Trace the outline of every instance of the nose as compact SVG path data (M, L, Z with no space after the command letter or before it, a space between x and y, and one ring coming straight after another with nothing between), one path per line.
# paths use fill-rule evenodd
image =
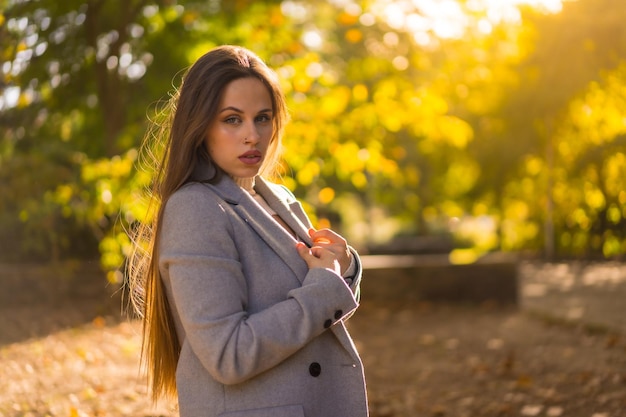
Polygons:
M257 127L255 123L250 123L250 125L248 129L247 130L247 134L246 138L248 143L255 144L259 142L260 140L260 134L258 126Z

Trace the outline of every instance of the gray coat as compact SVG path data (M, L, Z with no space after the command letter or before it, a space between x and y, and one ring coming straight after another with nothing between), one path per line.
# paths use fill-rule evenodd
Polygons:
M175 192L167 202L161 227L159 267L182 347L176 374L181 417L364 417L368 415L364 375L361 361L344 323L357 307L361 268L357 253L351 248L357 261L357 272L350 284L329 270L319 268L310 270L295 249L296 241L246 192L240 188L227 176L216 185L190 183ZM257 177L255 189L297 234L300 240L311 245L307 231L311 224L301 206L288 190Z

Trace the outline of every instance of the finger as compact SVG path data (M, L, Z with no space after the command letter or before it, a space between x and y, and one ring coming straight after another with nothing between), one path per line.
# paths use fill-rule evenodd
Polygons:
M337 243L344 244L345 240L339 235L333 231L329 229L321 229L316 231L315 229L309 229L309 234L310 236L316 244L330 244Z
M319 234L319 232L312 228L311 227L308 231L309 235L315 244L329 244L332 242L331 241L323 237Z
M315 244L328 245L332 243L329 239L321 237L318 237L313 240Z
M324 254L324 250L322 247L318 246L314 246L310 249L310 253L317 258L321 258Z
M318 258L318 259L327 254L333 254L333 252L320 246L314 246L310 248L303 243L298 241L296 247L301 257L304 259Z
M311 250L304 243L300 242L296 243L296 248L299 254L302 258L306 260L308 256L309 257L312 256Z

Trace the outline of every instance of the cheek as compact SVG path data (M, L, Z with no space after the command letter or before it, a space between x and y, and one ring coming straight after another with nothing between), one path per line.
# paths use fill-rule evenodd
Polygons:
M213 153L212 151L213 147L211 144L211 140L207 134L203 142L203 146L206 151L209 155L212 155Z
M266 143L268 143L270 142L273 135L274 129L272 125L265 127L264 128L262 132L262 136Z
M204 145L209 155L212 155L219 151L223 147L225 142L224 137L224 132L217 127L213 126L207 133L204 140Z

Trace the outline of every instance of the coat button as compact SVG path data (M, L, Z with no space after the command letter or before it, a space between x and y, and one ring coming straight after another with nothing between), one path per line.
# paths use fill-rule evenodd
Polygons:
M334 316L336 320L339 320L343 315L343 311L340 309L336 311Z
M315 362L312 362L309 367L309 371L310 375L314 377L318 377L321 373L321 366L319 363Z
M328 329L332 324L332 320L331 319L327 319L324 323L324 328Z

